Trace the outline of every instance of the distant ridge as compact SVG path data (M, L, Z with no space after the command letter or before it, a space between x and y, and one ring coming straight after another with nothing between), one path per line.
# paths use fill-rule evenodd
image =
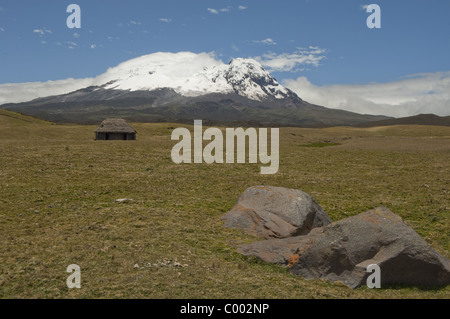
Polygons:
M382 126L405 125L421 125L444 126L450 126L450 116L443 117L433 114L421 114L415 116L399 118L381 120L369 122L360 123L353 126L356 127L364 128L371 127Z
M34 116L28 115L23 114L19 112L15 112L8 110L4 109L0 109L0 125L4 125L12 123L23 123L23 122L35 124L54 124L50 122Z

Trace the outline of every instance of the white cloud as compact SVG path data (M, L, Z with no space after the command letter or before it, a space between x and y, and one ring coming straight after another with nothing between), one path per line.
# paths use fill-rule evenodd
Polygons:
M33 30L33 33L37 33L41 35L41 36L45 34L46 33L42 30L40 29L37 29Z
M255 40L252 42L256 43L270 45L275 45L277 44L273 39L269 38L262 40Z
M172 22L172 19L168 18L160 18L159 21L163 22L168 23Z
M45 35L46 33L48 34L52 34L52 31L48 29L44 28L40 29L37 29L33 30L33 33L36 33L40 35L41 36Z
M141 22L134 21L130 21L130 24L137 25L141 25Z
M219 9L209 8L207 8L207 10L209 13L218 15L220 13L227 13L231 12L231 8L233 7L229 6L228 7Z
M74 39L75 38L79 38L80 36L80 34L76 32L74 33L73 34Z
M289 53L285 53L279 54L271 52L253 58L263 65L268 71L277 72L275 71L288 72L296 72L302 70L301 66L312 66L317 67L322 60L326 58L325 54L327 51L318 47L311 46L307 48L298 48L297 52Z
M94 49L98 46L95 44L91 44L90 47L92 49Z
M0 32L4 32L6 30L4 28L0 27Z
M342 109L359 113L370 114L381 114L396 117L403 117L427 113L432 113L443 116L450 116L450 71L445 72L429 73L410 76L398 81L385 83L374 83L362 85L339 85L317 86L308 81L306 77L300 77L295 80L284 80L283 84L295 92L302 98L311 103L321 105L332 108Z
M78 44L72 41L66 41L65 43L67 44L69 49L73 49L78 46Z
M56 81L40 82L18 83L4 84L0 84L0 104L25 102L36 98L62 94L77 90L91 85L93 80L89 78L87 79L69 79Z
M248 8L242 5L239 5L238 8L240 10L245 10Z

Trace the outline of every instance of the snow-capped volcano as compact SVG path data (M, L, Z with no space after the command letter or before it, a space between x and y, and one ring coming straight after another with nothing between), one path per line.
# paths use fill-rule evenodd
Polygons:
M290 90L280 85L256 60L237 58L226 64L212 54L204 53L178 52L180 53L156 53L129 60L109 69L105 73L91 79L66 80L37 84L23 84L21 98L33 94L35 99L27 102L4 104L1 107L60 123L77 123L96 124L108 117L126 118L130 121L147 122L190 122L196 119L200 119L221 125L292 126L313 127L331 125L350 125L373 120L381 120L386 118L357 114L339 110L333 110L307 103ZM50 86L53 90L46 90Z
M181 52L179 53L156 53L136 58L122 63L96 78L93 85L108 89L136 91L149 91L162 88L169 88L184 96L191 97L214 93L235 93L253 100L261 101L270 97L280 99L297 96L293 92L283 87L255 60L239 58L233 60L228 64L223 63L210 54L204 53L197 54L189 52Z

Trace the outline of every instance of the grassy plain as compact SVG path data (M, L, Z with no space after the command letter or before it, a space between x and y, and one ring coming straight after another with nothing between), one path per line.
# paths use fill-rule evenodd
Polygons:
M265 176L259 174L260 164L174 165L169 154L175 142L170 140L172 129L178 124L133 124L138 133L138 141L93 141L95 126L59 125L0 110L0 298L309 298L450 298L450 288L428 289L417 287L386 287L376 290L363 288L352 290L341 284L317 280L306 280L292 275L284 268L263 263L236 253L236 245L258 240L239 231L223 228L221 218L235 203L240 194L249 186L268 185L300 189L312 195L334 221L383 205L399 215L435 249L449 259L450 210L450 127L400 126L362 129L345 127L321 129L280 128L280 169L277 175ZM66 267L71 264L79 264L82 272L82 288L68 290ZM131 198L131 202L115 203L118 198Z

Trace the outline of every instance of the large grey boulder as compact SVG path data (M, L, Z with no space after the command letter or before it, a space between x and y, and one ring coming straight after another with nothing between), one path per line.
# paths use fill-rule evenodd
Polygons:
M450 284L450 262L427 244L413 229L406 225L400 217L385 207L381 207L331 224L324 227L314 229L307 235L281 239L272 239L240 246L237 251L245 255L255 256L266 262L287 265L292 273L308 279L323 279L342 282L352 288L358 287L366 284L367 277L371 274L365 271L370 264L377 264L381 270L381 285L390 284L404 284L424 286L441 286Z
M258 186L248 188L240 197L235 205L223 218L225 227L243 229L249 234L263 238L283 238L307 234L314 228L327 225L332 222L329 217L315 200L309 195L299 190L267 186Z

